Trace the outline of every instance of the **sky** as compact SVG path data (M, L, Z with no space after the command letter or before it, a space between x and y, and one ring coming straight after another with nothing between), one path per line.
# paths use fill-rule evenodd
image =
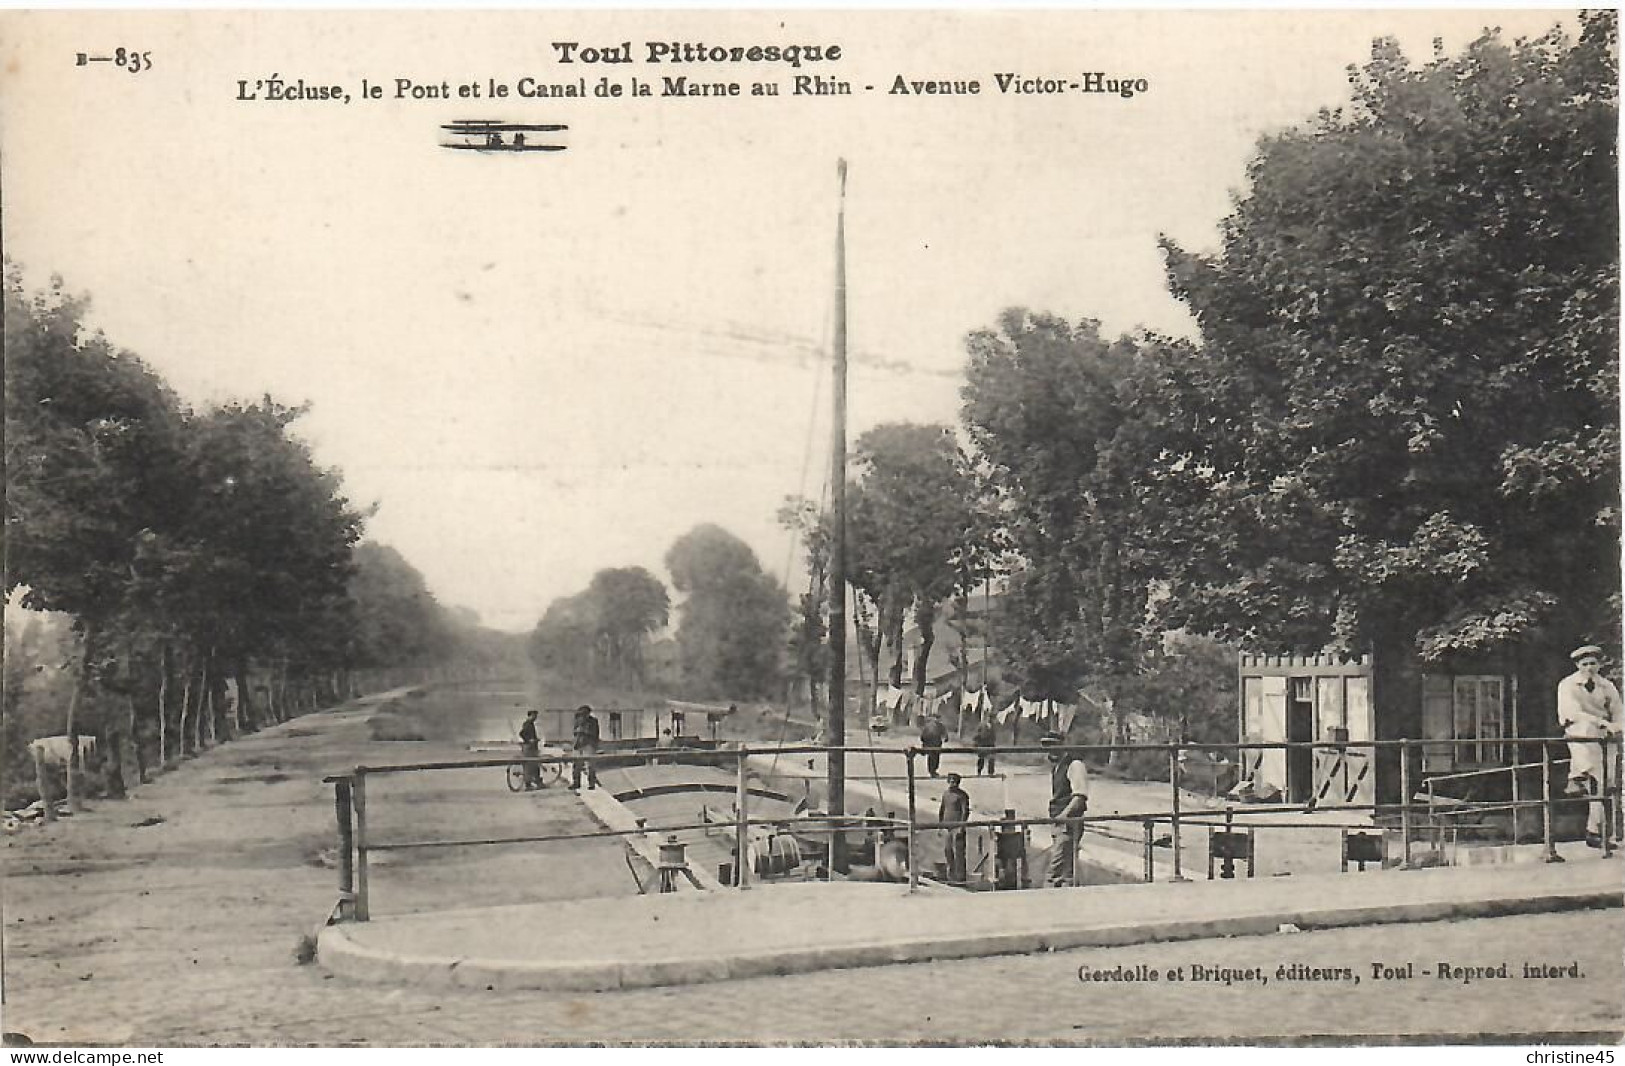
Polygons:
M1347 100L1347 65L1366 59L1374 36L1395 35L1413 59L1427 59L1436 35L1453 51L1493 24L1512 37L1575 21L1562 11L1039 12L0 12L0 213L7 253L36 285L54 273L93 301L92 322L148 362L194 405L271 396L312 406L296 429L359 506L375 506L368 535L403 552L443 602L475 609L487 625L519 632L602 568L640 565L667 579L662 558L677 537L707 521L743 537L793 593L806 583L797 549L774 516L787 495L818 496L828 468L838 159L845 159L850 354L848 439L885 421L956 422L966 336L1014 305L1100 321L1105 332L1192 332L1192 320L1166 291L1157 240L1164 233L1190 249L1212 250L1258 139ZM440 125L460 118L563 125L564 152L484 153L441 149ZM722 45L840 45L842 57L813 63L646 63L646 41ZM995 73L1076 81L1088 71L1147 83L1143 93L1001 94ZM652 84L652 97L518 98L521 79L547 84ZM631 64L562 64L554 42L633 46ZM350 102L264 99L270 78L342 87ZM663 77L742 84L741 98L661 96ZM980 82L976 96L892 94L896 78ZM847 82L852 96L793 95L799 73ZM151 62L137 71L77 60L123 47ZM450 89L451 99L396 97L397 81ZM778 97L750 98L754 82L778 84ZM382 99L361 99L362 79L384 88Z

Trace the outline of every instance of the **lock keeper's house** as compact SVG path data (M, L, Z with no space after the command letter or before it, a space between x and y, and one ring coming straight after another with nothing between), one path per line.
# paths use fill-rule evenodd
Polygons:
M1243 742L1348 741L1347 750L1278 749L1245 753L1244 767L1256 780L1275 785L1290 804L1396 803L1402 790L1398 749L1360 748L1361 742L1404 739L1426 740L1411 767L1413 791L1431 777L1540 761L1539 745L1525 745L1518 759L1510 739L1559 735L1555 714L1555 685L1570 669L1565 648L1543 640L1506 648L1496 655L1462 655L1430 663L1413 655L1331 652L1278 654L1242 653L1239 658L1239 737ZM1506 798L1512 787L1509 773L1450 779L1440 785L1440 793L1465 798ZM1541 774L1538 765L1518 770L1521 795L1538 796Z

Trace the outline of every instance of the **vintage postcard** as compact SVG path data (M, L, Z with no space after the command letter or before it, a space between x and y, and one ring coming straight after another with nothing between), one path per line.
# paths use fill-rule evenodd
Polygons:
M1621 883L1618 28L1613 10L0 11L0 215L5 241L6 493L3 1024L10 1062L55 1049L825 1045L941 1046L1520 1045L1534 1062L1609 1062L1625 1028L1625 896Z

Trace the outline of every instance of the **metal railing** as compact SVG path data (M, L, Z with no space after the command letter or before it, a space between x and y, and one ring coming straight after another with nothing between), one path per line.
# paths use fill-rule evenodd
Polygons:
M447 839L374 840L367 823L367 781L381 776L559 763L579 767L629 763L733 763L735 786L733 887L750 888L750 829L794 825L798 834L846 834L892 828L905 833L909 891L922 886L917 842L922 831L987 829L994 833L1027 832L1037 824L1056 828L1058 840L1080 840L1086 831L1131 842L1135 834L1113 831L1116 824L1139 827L1144 881L1155 880L1155 849L1166 844L1171 854L1171 882L1184 882L1184 834L1191 828L1208 828L1210 878L1216 837L1234 837L1239 817L1249 828L1337 828L1346 838L1350 830L1372 830L1378 812L1397 813L1402 867L1412 866L1417 794L1412 787L1412 764L1424 750L1455 741L1400 739L1352 742L1244 742L1224 745L1168 744L955 747L832 746L807 744L707 749L656 747L585 754L546 754L356 767L349 773L323 779L333 784L338 835L339 917L365 922L370 918L369 857L373 852L608 839L660 841L667 833L718 830L717 821L649 825L640 820L636 828ZM1122 752L1164 753L1168 760L1169 804L1164 810L1086 814L1070 820L1041 816L1018 817L1008 806L1003 816L945 823L920 818L917 759L931 755L1050 755L1058 750L1074 757ZM1180 753L1188 751L1321 751L1398 751L1400 802L1340 803L1314 803L1313 810L1371 814L1366 823L1261 821L1270 815L1306 807L1287 803L1186 813L1182 800ZM1421 793L1428 827L1437 831L1440 819L1510 810L1517 842L1517 809L1542 808L1544 861L1560 863L1553 834L1553 804L1576 798L1554 793L1552 767L1567 761L1551 759L1551 744L1596 743L1602 747L1602 781L1585 802L1602 804L1603 855L1613 855L1613 838L1620 824L1620 771L1609 769L1620 757L1618 736L1581 741L1554 737L1500 741L1515 746L1513 765L1427 776ZM901 757L906 760L907 819L841 813L751 818L751 757L826 754L833 751ZM1541 797L1504 801L1457 801L1443 814L1435 800L1437 783L1511 772L1515 790L1518 769L1541 768ZM1540 744L1541 762L1516 763L1518 750ZM1066 821L1077 827L1076 837L1068 835Z

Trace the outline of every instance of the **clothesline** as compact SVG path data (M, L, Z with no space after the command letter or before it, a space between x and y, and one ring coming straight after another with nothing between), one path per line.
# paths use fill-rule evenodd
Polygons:
M1009 724L1017 718L1048 722L1058 731L1064 733L1070 730L1078 710L1077 706L1050 699L1030 700L1017 691L1003 708L994 713L994 706L985 689L965 688L961 690L949 690L933 697L917 696L907 688L889 685L876 692L875 708L877 712L897 713L905 707L918 703L929 709L927 713L941 714L944 710L956 706L963 715L983 716L992 712L998 724Z

